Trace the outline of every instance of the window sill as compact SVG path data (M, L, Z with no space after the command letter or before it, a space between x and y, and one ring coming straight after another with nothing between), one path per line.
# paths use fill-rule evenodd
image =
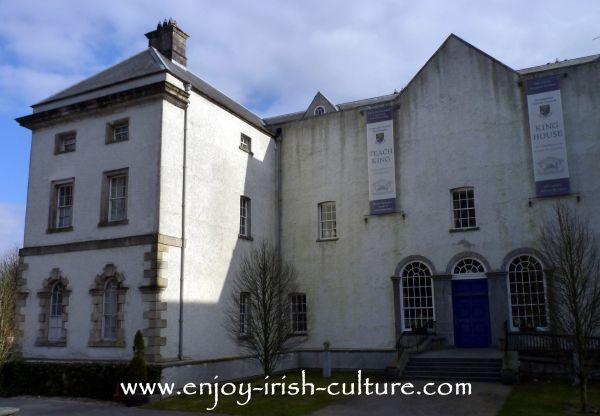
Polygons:
M127 218L123 220L113 221L102 221L98 223L98 227L106 227L113 226L126 225L129 223Z
M127 142L130 140L128 139L123 139L121 140L108 140L104 143L107 145L115 144L118 143Z
M238 238L241 239L251 241L253 241L253 237L251 236L249 236L238 234Z
M320 238L315 241L317 242L326 242L335 241L339 240L339 237L334 237L330 238Z
M97 347L116 348L123 348L127 345L126 344L124 340L118 340L110 341L105 340L105 341L88 342L88 347Z
M452 233L467 232L472 231L476 231L480 229L481 228L477 226L475 227L461 228L457 228L449 229L449 232Z
M73 231L73 226L69 226L71 227L52 228L47 229L46 232L48 234L56 233Z
M248 154L251 156L253 156L253 152L247 149L245 149L241 146L239 146L239 149Z
M36 341L35 346L38 347L66 347L66 341L51 341L45 340L43 341Z
M74 153L76 150L75 148L74 150L58 151L58 150L54 152L54 155L58 155L70 153Z
M308 335L308 333L306 332L293 332L288 334L288 337L307 337Z

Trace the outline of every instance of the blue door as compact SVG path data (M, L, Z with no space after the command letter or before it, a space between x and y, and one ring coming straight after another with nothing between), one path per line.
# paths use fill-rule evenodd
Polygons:
M478 279L452 280L453 300L454 328L455 346L464 348L487 347L490 345L490 326L488 292L488 283L486 278Z

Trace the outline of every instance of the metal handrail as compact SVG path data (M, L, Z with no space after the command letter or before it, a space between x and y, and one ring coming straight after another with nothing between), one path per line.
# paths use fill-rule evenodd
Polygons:
M535 352L568 352L575 350L575 337L571 335L558 334L547 332L516 332L505 330L505 351L509 350ZM591 351L598 351L600 348L600 337L586 337L587 349Z

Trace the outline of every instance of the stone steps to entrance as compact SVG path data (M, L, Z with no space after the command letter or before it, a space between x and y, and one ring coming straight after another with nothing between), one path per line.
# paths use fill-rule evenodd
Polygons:
M503 362L499 359L457 358L429 358L411 357L408 362L402 374L402 379L427 380L471 381L500 381L500 372Z

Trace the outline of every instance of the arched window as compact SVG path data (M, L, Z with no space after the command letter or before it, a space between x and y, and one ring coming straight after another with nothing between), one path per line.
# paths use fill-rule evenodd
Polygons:
M314 110L314 114L315 116L319 116L324 115L326 111L324 107L322 106L317 106Z
M63 286L60 282L56 282L51 289L48 325L48 341L60 341L63 337Z
M117 339L118 321L118 291L117 293L118 285L114 279L110 279L105 285L103 299L103 340L113 341Z
M453 274L457 275L460 274L482 274L486 272L485 268L481 262L473 258L465 258L456 263L453 269Z
M125 284L125 278L123 274L117 271L117 267L112 262L105 265L102 273L97 275L89 292L92 297L91 325L90 336L87 346L96 347L125 347L125 328L124 321L126 294L128 289Z
M515 328L529 330L537 328L543 328L547 326L546 302L544 282L544 275L541 263L534 257L530 255L521 255L512 260L509 266L508 274L511 309L512 325Z
M401 271L402 293L403 325L403 330L411 330L427 328L432 330L434 321L433 290L431 271L427 265L419 261L415 261L407 264Z

